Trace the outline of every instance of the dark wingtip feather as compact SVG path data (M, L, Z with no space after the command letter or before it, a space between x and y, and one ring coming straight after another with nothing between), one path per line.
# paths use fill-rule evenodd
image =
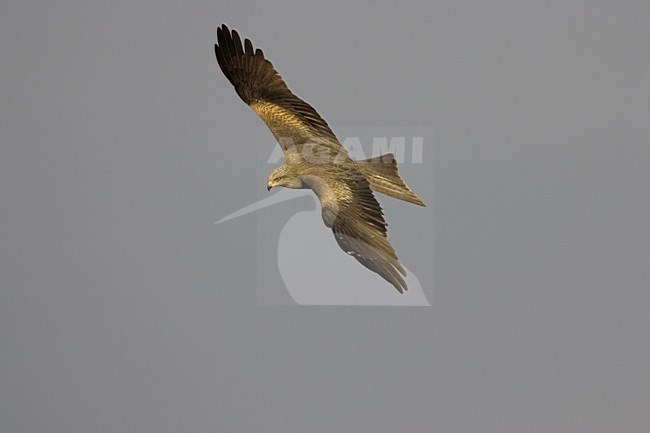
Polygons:
M232 34L235 51L237 55L243 55L244 53L242 46L241 40L239 34L234 30L233 29Z

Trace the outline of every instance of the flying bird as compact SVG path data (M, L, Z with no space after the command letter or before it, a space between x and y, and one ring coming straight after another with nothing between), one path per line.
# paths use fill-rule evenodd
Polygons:
M268 178L267 189L279 186L296 189L311 189L320 201L322 218L326 226L331 229L339 246L363 265L389 282L401 293L407 290L406 273L387 237L387 225L380 205L372 191L425 207L422 200L404 183L399 174L395 157L391 153L359 161L352 160L326 122L310 105L292 93L260 48L255 49L248 38L243 43L238 33L223 25L217 29L217 42L215 50L218 65L241 99L253 109L268 127L282 148L285 158L284 164L273 171Z

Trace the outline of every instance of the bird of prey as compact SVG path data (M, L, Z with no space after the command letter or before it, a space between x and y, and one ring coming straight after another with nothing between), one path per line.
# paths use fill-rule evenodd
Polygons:
M392 153L354 162L328 125L310 105L293 94L260 49L254 49L250 39L242 40L235 30L230 31L225 24L217 29L217 42L215 50L218 65L243 101L251 107L266 124L284 152L285 162L270 174L267 184L267 190L277 186L298 189L311 189L320 200L322 217L326 226L332 230L339 246L363 265L389 282L401 293L408 289L405 280L406 273L387 237L387 230L382 209L374 196L373 191L422 206L422 200L408 188L398 173L397 162Z

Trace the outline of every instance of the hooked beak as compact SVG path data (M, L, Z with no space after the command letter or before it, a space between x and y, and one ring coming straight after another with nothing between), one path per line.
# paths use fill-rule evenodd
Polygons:
M272 187L270 183L267 183L267 191L270 191Z

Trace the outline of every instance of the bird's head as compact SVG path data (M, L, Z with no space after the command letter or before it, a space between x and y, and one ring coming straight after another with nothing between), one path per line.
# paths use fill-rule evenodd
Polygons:
M269 176L267 183L267 191L274 187L279 186L289 188L298 189L302 188L302 182L297 174L292 172L292 171L286 164L275 169Z

